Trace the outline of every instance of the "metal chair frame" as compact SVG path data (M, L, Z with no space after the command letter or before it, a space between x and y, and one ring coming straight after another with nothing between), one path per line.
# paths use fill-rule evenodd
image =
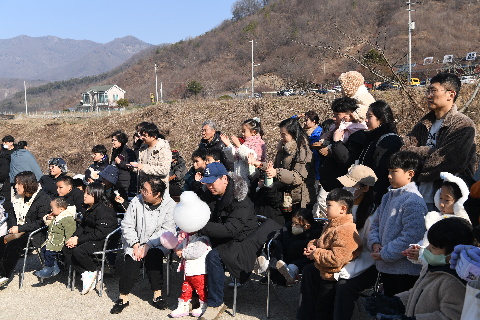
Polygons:
M121 231L121 226L116 229L108 234L104 242L103 250L92 253L95 257L99 256L102 258L97 258L101 263L101 274L102 276L100 281L100 285L99 296L102 297L103 290L104 270L105 262L105 258L107 253L115 252L116 253L120 252L124 249L122 244L122 247L107 250L108 242L111 236L120 231ZM67 288L69 288L73 291L75 287L75 281L76 271L69 265L69 271L67 283ZM96 271L98 273L98 266ZM72 268L73 270L73 276L72 273Z
M44 266L44 262L41 256L40 248L32 247L30 247L30 243L33 236L38 233L44 229L45 229L49 226L44 226L40 228L35 230L29 234L26 246L24 249L24 258L22 271L20 275L19 284L19 289L22 289L23 287L24 276L26 267L26 262L29 250L36 250L40 261L42 265L43 268Z
M0 226L4 224L8 219L8 213L6 212L4 212L5 217L0 221Z
M270 271L270 267L268 267L266 272L267 274L267 306L266 310L267 314L267 320L270 316L270 310L269 306L270 298L270 288L271 282ZM268 243L267 246L267 258L269 262L271 255L270 248L271 244L274 239L273 237ZM321 222L325 224L329 220L326 218L315 218L313 219L317 222Z

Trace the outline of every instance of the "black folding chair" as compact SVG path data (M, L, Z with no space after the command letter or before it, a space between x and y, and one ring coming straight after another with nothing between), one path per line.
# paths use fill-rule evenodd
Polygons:
M48 228L48 226L44 226L38 229L37 229L29 234L26 246L24 249L24 258L22 271L20 275L20 279L19 288L21 289L23 288L23 284L26 265L27 256L29 251L37 251L38 256L43 268L44 266L44 262L41 256L41 253L40 248L35 247L31 246L31 240L34 235L38 233L47 228Z

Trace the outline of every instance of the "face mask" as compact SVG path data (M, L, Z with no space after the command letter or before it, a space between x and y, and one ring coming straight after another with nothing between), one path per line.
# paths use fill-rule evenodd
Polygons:
M304 232L304 229L302 227L298 227L294 226L293 228L292 226L292 234L294 235L298 235Z
M353 195L354 199L354 200L360 196L362 194L360 194L356 196L355 197L355 192L361 188L349 187L344 186L343 189L345 189L345 190L350 192Z
M423 252L423 257L427 263L433 266L439 266L446 265L446 257L450 256L449 254L448 256L443 254L439 255L434 255L432 252L425 248Z
M3 143L3 147L4 149L8 149L10 147L8 145L4 144Z

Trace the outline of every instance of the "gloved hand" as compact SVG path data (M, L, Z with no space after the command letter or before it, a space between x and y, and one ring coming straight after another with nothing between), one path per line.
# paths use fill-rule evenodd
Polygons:
M374 316L379 313L392 315L393 314L401 314L405 312L405 307L399 297L395 297L391 298L379 293L375 292L373 297L369 297L364 299L364 303L363 304L365 309L370 316Z
M383 320L416 320L415 316L409 317L403 314L389 315L378 313L376 319Z
M456 269L457 273L461 279L468 281L472 281L478 279L480 275L480 248L469 245L459 245L454 248L454 252L452 252L450 263L452 269Z

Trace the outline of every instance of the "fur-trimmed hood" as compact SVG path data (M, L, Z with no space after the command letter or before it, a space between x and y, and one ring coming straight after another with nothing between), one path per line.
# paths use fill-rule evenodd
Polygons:
M295 140L293 140L288 142L284 145L281 140L277 145L277 151L281 151L283 150L289 155L295 155L297 148L297 144Z
M234 199L238 201L241 201L245 199L248 193L248 186L246 182L241 176L236 174L232 172L229 172L228 175L231 180L229 181L233 181L233 187L234 185L233 193Z
M460 217L465 219L471 223L468 214L464 208L464 204L467 199L469 195L469 191L468 187L464 181L460 178L450 173L446 172L441 172L440 177L444 180L442 181L447 181L455 183L459 188L461 192L462 196L455 202L454 207L454 211L453 215ZM440 198L441 188L435 193L434 200L435 204L437 208L441 211L440 206ZM426 225L428 230L434 222L435 223L439 220L432 221L433 223L429 223L429 217L431 213L426 215Z

